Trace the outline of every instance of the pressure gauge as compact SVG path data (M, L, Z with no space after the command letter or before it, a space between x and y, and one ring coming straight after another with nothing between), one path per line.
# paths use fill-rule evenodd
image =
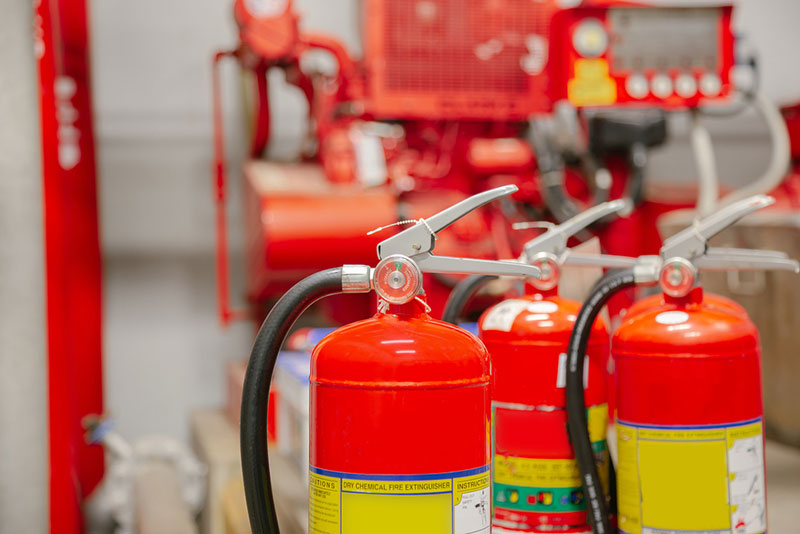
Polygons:
M412 300L420 291L422 278L421 271L414 261L407 257L399 254L389 256L380 261L373 272L373 285L376 292L381 298L392 304L403 304Z
M573 45L575 49L582 57L589 58L595 58L600 56L605 53L609 43L608 35L603 25L599 20L590 18L579 23L573 34Z
M651 91L657 98L665 99L673 94L673 84L672 79L667 75L662 73L654 75L651 81Z
M673 258L665 263L661 270L659 277L660 286L665 294L677 298L685 296L689 293L694 286L697 279L697 270L688 260L681 258Z
M675 81L675 92L680 96L684 98L689 98L694 97L697 93L698 88L696 79L690 74L680 74Z
M534 266L540 268L541 274L540 279L531 279L530 282L534 287L542 291L548 291L556 287L558 283L560 275L560 270L557 260L554 255L543 252L536 255L531 263Z
M650 90L648 80L642 74L632 74L626 79L625 87L628 94L632 97L638 99L643 99L648 95Z
M706 73L701 77L699 87L701 93L707 97L714 97L720 94L722 87L722 83L719 77L713 73Z

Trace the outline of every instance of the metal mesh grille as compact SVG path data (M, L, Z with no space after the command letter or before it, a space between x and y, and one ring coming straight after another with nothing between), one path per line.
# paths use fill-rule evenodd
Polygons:
M385 4L385 19L383 23L385 38L386 89L392 91L455 92L484 93L484 98L495 98L500 95L513 96L528 92L530 76L523 69L525 57L538 51L529 49L538 34L540 43L546 43L549 20L551 13L547 2L532 0L387 0Z

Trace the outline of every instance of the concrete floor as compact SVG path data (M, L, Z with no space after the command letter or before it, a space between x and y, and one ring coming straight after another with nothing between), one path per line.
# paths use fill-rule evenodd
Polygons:
M800 532L800 450L773 442L768 442L766 450L768 511L769 532L776 534L790 534Z

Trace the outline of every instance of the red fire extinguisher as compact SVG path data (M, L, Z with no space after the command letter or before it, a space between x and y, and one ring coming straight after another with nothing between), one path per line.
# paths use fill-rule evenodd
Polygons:
M630 268L602 279L579 312L567 355L567 399L569 428L590 505L592 526L595 533L612 532L589 441L581 380L583 361L593 321L608 298L621 289L639 284L660 284L665 300L624 320L612 338L612 351L617 367L617 493L619 530L628 534L646 534L652 532L702 532L761 533L767 530L759 334L743 310L706 302L698 278L698 270L751 270L780 269L798 272L800 264L780 252L709 248L707 240L749 213L774 203L771 197L758 195L730 205L665 241L659 256L640 257Z
M421 272L468 273L536 277L541 273L537 267L516 262L440 257L432 255L438 232L474 209L517 190L516 186L506 186L475 195L379 243L377 266L349 265L313 274L297 284L282 297L264 321L254 344L244 383L241 424L241 451L245 491L252 530L256 533L278 533L278 526L272 497L267 448L267 397L275 358L294 320L314 301L330 294L377 291L380 310L374 317L342 327L322 340L312 354L310 388L309 532L318 534L380 532L489 533L491 520L489 474L490 360L484 345L468 332L429 317L421 286Z
M565 381L566 377L566 349L581 302L558 297L559 269L566 263L610 267L618 266L618 258L611 256L573 254L567 247L568 239L591 224L625 208L626 202L619 200L598 205L557 226L550 225L547 231L526 244L520 261L535 265L542 270L542 278L529 280L523 297L508 299L488 309L479 320L479 335L489 351L493 363L492 398L493 442L493 521L494 532L545 532L584 533L589 531L581 481L566 429ZM609 348L609 334L604 324L597 322L592 329L584 380L586 405L592 444L600 472L607 472L609 459L606 444L607 411L605 370ZM484 283L494 277L476 276L467 279L454 289L444 313L445 320L454 321L463 309L470 296Z

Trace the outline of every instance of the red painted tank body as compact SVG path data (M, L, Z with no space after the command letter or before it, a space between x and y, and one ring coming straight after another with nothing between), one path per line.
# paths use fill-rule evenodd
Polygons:
M494 527L516 532L544 532L556 529L560 532L589 532L579 474L566 430L565 355L570 337L581 303L558 297L555 290L545 293L530 289L529 293L520 299L509 299L487 310L479 321L479 333L491 355L493 368L493 459ZM606 425L606 389L604 368L609 349L609 336L602 320L597 320L591 336L588 351L586 404L589 414L593 445L600 458L606 459L605 429Z
M759 335L753 323L739 307L724 306L719 297L704 299L702 288L697 288L681 300L664 296L665 302L640 311L621 324L612 339L612 351L616 364L619 461L617 471L619 522L621 532L638 533L647 528L665 530L766 532L766 510Z
M665 298L664 294L660 292L635 301L625 312L623 316L625 320L629 320L639 313L661 307L662 311L666 311L669 307L676 309L681 305ZM739 314L747 316L746 310L738 303L724 296L720 295L705 293L703 297L703 302L705 306L725 309L733 313ZM609 417L612 421L616 420L616 382L615 373L616 365L612 354L607 368Z
M310 384L310 484L309 533L393 532L450 532L472 531L489 534L490 524L489 470L490 364L488 353L479 339L459 328L430 318L419 301L412 301L334 331L319 343L312 354ZM365 521L376 521L370 528Z
M664 294L660 292L638 300L628 307L624 315L626 320L641 312L660 306L670 305L671 304L677 306L673 301L665 300ZM703 297L704 305L712 307L723 308L735 313L747 315L746 310L739 304L735 301L724 296L715 294L705 293Z

